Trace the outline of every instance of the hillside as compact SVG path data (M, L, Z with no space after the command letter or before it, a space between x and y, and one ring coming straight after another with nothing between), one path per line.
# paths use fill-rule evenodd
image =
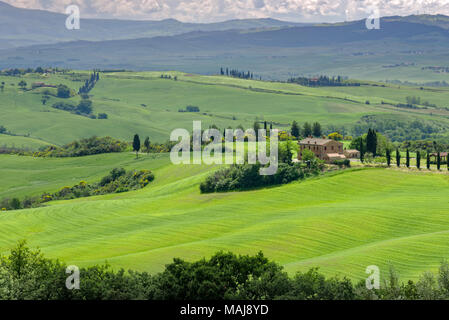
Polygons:
M15 171L22 183L11 179L2 184L2 195L18 192L17 186L30 185L21 189L19 194L32 193L43 188L48 190L60 185L73 183L83 177L90 181L97 179L113 165L118 166L146 168L155 172L156 180L144 189L133 192L50 203L49 207L0 213L0 223L6 232L0 234L0 251L4 252L20 239L28 239L30 246L38 246L50 257L60 258L70 264L87 265L108 261L114 268L123 267L158 272L175 256L191 260L210 255L219 250L231 250L237 253L254 253L261 250L270 258L284 265L289 273L319 265L321 271L329 275L341 274L353 279L364 278L366 266L375 264L385 271L389 263L393 264L403 279L416 279L424 270L435 270L443 257L447 259L449 227L446 217L447 207L446 195L449 190L448 175L404 172L388 169L368 169L351 171L257 191L200 195L198 185L214 167L206 166L172 166L167 155L153 159L152 154L135 162L133 154L114 154L72 159L35 159L27 157L1 156L0 175L13 177ZM39 177L51 177L53 183L44 185ZM99 163L106 163L105 167L97 171Z
M399 121L407 128L411 122L416 120L423 126L432 125L442 139L449 135L449 111L445 108L449 99L449 88L426 88L368 83L359 87L333 87L311 88L295 84L236 79L222 76L203 76L178 72L102 73L98 82L89 94L93 104L93 114L106 113L109 119L93 119L53 108L53 104L58 102L79 104L80 96L64 99L51 96L44 106L42 102L42 89L23 91L17 87L18 82L25 80L30 88L33 82L43 81L49 84L64 84L76 91L83 83L79 80L88 76L87 71L44 76L29 74L22 77L0 76L0 81L5 82L5 89L0 94L0 123L12 133L24 137L11 137L0 134L0 145L28 146L26 141L31 138L29 146L36 149L36 138L42 144L62 145L78 139L93 136L111 136L128 142L136 132L143 137L149 136L152 142L164 142L168 140L171 131L176 128L192 129L192 120L201 120L204 128L214 124L221 128L243 126L248 129L256 121L272 121L278 129L288 129L293 119L300 123L318 121L325 127L337 129L346 134L359 134L355 129L358 124L367 126L366 117L379 124L389 120ZM404 109L391 106L405 101L407 96L419 96L424 100L434 104L437 108ZM178 112L188 105L199 106L200 112ZM161 79L160 74L171 75L172 79ZM427 134L424 130L419 134Z

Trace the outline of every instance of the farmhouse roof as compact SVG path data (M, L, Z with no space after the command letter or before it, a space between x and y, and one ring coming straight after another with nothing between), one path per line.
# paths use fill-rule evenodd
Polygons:
M311 145L324 145L328 143L328 142L335 141L331 139L312 138L311 138L306 138L302 140L301 139L300 144Z
M347 151L345 152L352 153L356 153L360 151L356 149L348 149L344 151Z

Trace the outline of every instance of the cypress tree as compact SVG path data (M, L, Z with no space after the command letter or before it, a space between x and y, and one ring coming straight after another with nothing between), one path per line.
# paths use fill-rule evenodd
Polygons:
M426 165L428 170L430 170L430 153L427 151Z
M386 155L387 163L388 167L390 167L391 161L391 156L390 149L387 148L386 151Z
M363 142L363 138L361 138L360 141L359 150L360 148L359 152L360 150L360 160L362 164L364 161L364 157Z
M307 122L305 122L303 126L303 136L307 138L308 137L312 135L312 129L311 125Z
M406 167L409 168L410 166L410 157L409 150L407 147L406 154Z
M299 138L300 134L300 132L298 124L296 121L293 121L291 129L291 133L293 137Z
M421 155L419 149L416 154L416 165L418 169L420 169Z
M396 161L397 167L400 167L400 163L401 157L398 147L396 150Z
M150 150L150 142L149 137L146 137L145 142L144 140L144 144L147 154L149 154Z
M136 158L138 158L138 153L141 147L140 139L138 134L135 134L133 141L133 151L137 152L136 153Z
M317 137L321 137L322 133L322 129L320 123L318 122L317 122L313 123L312 131L313 135L313 136Z
M373 128L372 130L371 127L368 131L366 139L367 149L367 151L372 153L374 157L375 155L376 157L377 145L377 135Z
M260 128L259 124L256 120L256 122L254 122L253 128L255 132L256 138L257 140L258 138L258 133L259 135L258 131Z
M441 164L441 158L440 153L438 150L437 157L437 170L440 170Z

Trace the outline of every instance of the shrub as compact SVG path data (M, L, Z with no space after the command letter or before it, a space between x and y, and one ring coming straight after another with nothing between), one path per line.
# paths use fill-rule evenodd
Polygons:
M71 95L70 87L69 89L66 85L60 84L57 88L57 96L60 98L69 98Z
M259 170L261 168L261 164L251 164L233 165L228 168L219 170L207 177L205 181L200 184L200 190L202 193L221 192L240 190L244 190L274 185L285 184L297 180L302 179L306 176L313 174L318 174L323 168L322 163L317 161L311 161L310 168L303 164L297 163L287 164L289 163L279 163L277 172L273 175L268 175L264 176L260 175Z
M92 138L82 139L68 144L61 147L57 147L51 146L41 151L34 154L34 156L41 157L74 157L90 155L96 154L107 153L123 152L129 147L128 143L109 137L90 137Z
M350 167L350 160L348 159L343 159L339 160L336 160L332 163L339 166L340 167Z
M99 113L97 118L100 119L108 119L108 115L105 113Z
M3 199L0 203L0 208L4 208L8 210L15 210L25 208L37 207L43 203L53 200L58 200L73 199L83 197L88 197L94 195L99 195L111 193L120 193L143 188L155 179L152 172L148 170L132 171L126 172L126 170L122 168L115 168L106 176L102 178L100 182L92 184L89 184L83 181L72 187L66 186L53 194L44 193L39 197L27 197L21 202L18 198L8 199Z

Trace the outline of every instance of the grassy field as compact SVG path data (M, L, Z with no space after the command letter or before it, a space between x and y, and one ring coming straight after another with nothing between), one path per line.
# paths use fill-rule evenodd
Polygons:
M318 121L325 126L331 125L351 128L364 115L380 115L386 118L403 119L419 119L436 121L444 126L449 127L449 111L441 109L408 110L380 104L382 101L393 104L404 103L406 96L417 95L442 108L449 97L449 89L421 89L413 87L401 87L396 85L376 86L369 84L361 87L341 88L309 88L294 84L237 79L218 76L205 76L175 72L163 72L167 75L176 76L178 81L160 78L161 72L126 72L101 74L101 79L90 93L95 113L108 113L108 120L91 119L52 108L53 103L62 101L77 104L80 99L78 95L69 99L62 99L52 96L44 106L41 101L42 89L23 91L16 85L22 80L26 80L29 88L33 82L42 81L48 84L65 84L77 91L88 72L76 72L76 73L41 76L30 74L20 77L0 77L0 81L5 83L5 89L0 94L0 125L4 126L11 132L18 135L29 135L32 140L13 142L17 145L35 148L41 146L35 142L59 145L78 139L95 135L102 136L108 135L129 141L135 133L145 136L149 136L152 141L162 142L168 140L170 132L176 128L185 128L191 130L193 120L201 120L205 128L215 123L220 129L242 125L246 128L252 127L254 121L273 121L276 128L285 129L291 125L292 120L296 120L300 123ZM200 108L200 113L180 112L188 105L194 105ZM0 136L1 145L6 137ZM365 104L366 100L370 100L370 105Z
M14 148L27 149L36 150L42 147L52 145L47 142L37 139L29 137L17 136L13 136L4 134L0 134L0 146L4 147L10 147Z
M0 251L5 252L20 239L27 239L31 247L39 246L49 257L59 258L71 264L86 265L107 261L115 268L121 267L158 272L175 256L191 260L210 255L219 250L231 250L238 253L252 254L261 250L269 257L284 265L287 271L292 272L318 266L328 275L344 275L354 279L364 278L366 266L375 264L381 268L381 276L386 274L389 263L395 266L403 279L416 278L425 270L435 270L442 258L449 258L449 228L447 194L449 190L449 175L423 172L414 173L393 169L353 169L283 186L254 191L203 195L199 191L199 184L216 166L192 165L175 166L169 163L168 155L148 155L134 161L134 155L125 153L94 156L72 159L34 159L30 157L0 156L0 175L9 179L2 179L0 194L21 196L56 190L60 187L77 183L80 179L95 181L113 167L144 168L155 171L155 181L144 189L132 192L49 203L48 207L0 213L0 224L4 231L0 235Z

